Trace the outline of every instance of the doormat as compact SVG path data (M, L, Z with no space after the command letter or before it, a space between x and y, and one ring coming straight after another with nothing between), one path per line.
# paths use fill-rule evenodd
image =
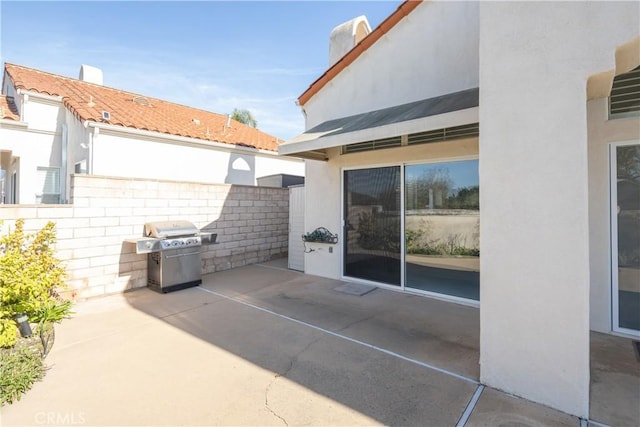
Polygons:
M374 286L361 284L351 283L346 283L333 289L336 291L352 295L358 296L362 296L367 294L371 292L377 288Z

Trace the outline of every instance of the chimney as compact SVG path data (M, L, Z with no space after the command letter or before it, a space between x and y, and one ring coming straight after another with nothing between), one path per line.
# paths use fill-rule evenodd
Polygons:
M339 60L357 44L371 32L371 28L367 20L366 16L363 15L339 25L333 29L330 36L329 59L329 66L333 65Z
M103 73L101 69L87 65L82 64L80 69L79 76L79 80L100 85L103 85Z

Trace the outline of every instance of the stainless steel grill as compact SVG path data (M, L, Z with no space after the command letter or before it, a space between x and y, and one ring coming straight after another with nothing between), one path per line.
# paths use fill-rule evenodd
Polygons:
M194 286L201 284L201 251L202 239L199 229L193 224L187 221L162 221L145 223L142 238L128 240L136 244L136 253L148 253L147 272L147 285L150 289L163 293L169 292Z

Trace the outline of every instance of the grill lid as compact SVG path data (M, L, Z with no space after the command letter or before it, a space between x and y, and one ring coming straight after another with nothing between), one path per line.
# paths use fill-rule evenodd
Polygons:
M192 222L181 220L176 220L174 221L162 221L145 223L144 228L144 237L151 237L164 239L182 236L193 236L199 234L199 230Z

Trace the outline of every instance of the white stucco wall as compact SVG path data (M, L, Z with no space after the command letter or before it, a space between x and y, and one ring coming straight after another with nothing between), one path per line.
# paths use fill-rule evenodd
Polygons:
M305 232L310 232L319 227L324 227L339 235L339 243L333 246L333 253L328 253L328 245L318 244L314 246L315 252L305 253L305 273L336 279L340 279L342 272L343 237L344 233L342 225L342 173L345 168L375 167L401 164L405 162L412 163L453 160L478 156L478 142L477 138L469 139L366 152L341 155L339 149L331 149L329 162L307 161L305 184L306 190L306 203Z
M482 2L480 8L480 177L482 214L481 229L481 382L582 417L587 417L589 409L589 220L586 81L590 75L613 69L615 48L638 36L640 3L584 2Z
M249 152L248 150L235 150L213 149L192 144L175 142L167 143L162 140L116 132L101 129L93 139L93 173L99 175L157 179L166 179L198 182L255 185L257 177L281 173L285 174L304 175L304 162L298 159L279 157L274 153L273 155Z
M259 178L277 174L289 174L299 176L304 176L305 170L304 160L290 157L274 156L260 156L256 159L255 170L255 178Z
M60 101L45 99L30 94L26 94L21 96L23 100L23 114L22 118L24 122L28 123L29 129L33 130L53 132L59 132L61 124L65 114L65 109Z
M42 188L38 188L37 177L37 167L61 167L61 135L58 121L63 114L61 103L50 99L46 99L36 96L27 96L27 102L22 102L23 95L15 94L16 98L16 103L22 106L23 117L28 119L27 126L20 126L19 124L6 121L0 126L0 151L10 151L12 156L21 158L8 171L9 175L17 166L18 178L18 202L23 203L36 203L36 194L42 193Z
M36 195L43 191L37 187L36 175L38 166L60 166L60 135L50 133L32 132L23 128L3 124L0 128L0 151L10 151L14 157L19 157L18 182L18 199L20 203L36 203ZM8 174L13 173L13 168L9 168Z
M327 120L437 96L466 89L478 87L478 2L424 2L394 27L315 95L304 106L307 115L306 124L307 129Z
M627 141L640 141L640 117L608 119L608 102L606 98L592 100L587 103L588 125L588 157L589 179L589 236L590 294L590 324L592 329L601 332L610 332L612 328L612 306L611 295L610 214L609 149L611 143Z
M86 167L89 168L90 153L89 148L90 134L91 130L84 127L82 122L70 112L66 113L64 121L67 131L67 160L68 164L66 172L66 188L70 190L71 182L71 177L75 172L75 164L85 160Z
M161 138L142 137L120 132L101 131L90 126L86 127L79 119L64 107L61 101L52 97L35 94L17 94L10 84L8 91L16 94L16 103L21 106L26 127L5 120L0 129L0 150L21 158L13 166L18 167L18 200L20 204L36 203L37 185L37 170L38 166L59 167L62 188L61 195L62 201L66 200L75 163L86 161L87 173L123 177L176 180L210 183L224 183L256 185L256 178L279 173L304 176L304 161L296 158L280 157L275 154L261 153L245 150L204 147L193 144L166 141ZM63 149L66 148L67 168L62 167ZM64 139L66 128L66 145Z

